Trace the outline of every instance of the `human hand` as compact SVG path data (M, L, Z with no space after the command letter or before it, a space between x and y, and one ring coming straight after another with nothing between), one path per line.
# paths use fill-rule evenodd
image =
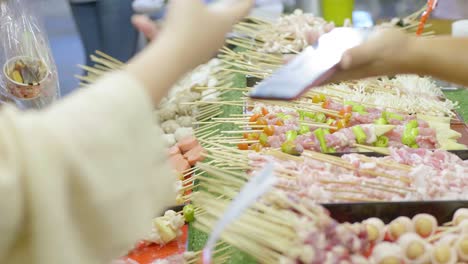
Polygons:
M145 15L134 15L132 18L132 23L135 28L140 32L143 33L146 38L151 41L155 40L160 30L155 22Z
M206 61L211 58L224 43L225 37L235 23L247 15L254 2L253 0L227 0L208 5L204 4L202 0L172 0L168 6L168 13L160 36L172 39L173 44L182 51L193 67Z
M395 29L383 29L373 33L366 42L345 52L338 66L338 71L333 74L326 82L335 82L359 79L378 76L389 75L393 75L403 73L411 73L411 65L409 65L410 57L413 56L412 42L413 38L401 30Z

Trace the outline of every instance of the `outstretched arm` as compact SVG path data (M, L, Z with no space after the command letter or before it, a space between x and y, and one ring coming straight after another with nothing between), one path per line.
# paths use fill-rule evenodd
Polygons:
M405 74L409 74L430 75L437 78L456 83L468 86L468 38L455 38L444 36L429 38L424 38L412 36L406 34L399 30L393 29L391 30L384 30L377 32L365 43L359 46L349 50L345 53L340 64L340 69L337 73L333 75L330 81L334 82L347 80L386 75Z

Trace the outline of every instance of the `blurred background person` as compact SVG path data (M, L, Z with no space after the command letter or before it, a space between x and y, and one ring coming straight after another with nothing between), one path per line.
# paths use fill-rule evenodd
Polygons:
M97 50L101 51L115 58L125 62L129 60L137 51L137 46L138 34L131 22L131 18L133 14L132 5L133 0L69 0L71 5L71 10L81 38L83 43L87 66L92 65L89 56Z

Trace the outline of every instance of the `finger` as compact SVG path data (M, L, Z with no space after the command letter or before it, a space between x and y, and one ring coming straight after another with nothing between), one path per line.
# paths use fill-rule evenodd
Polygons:
M348 70L339 70L334 73L330 78L325 81L325 83L337 83L347 81L356 80L385 75L389 75L394 74L387 70L381 65L374 63L367 64Z
M371 45L365 43L356 47L352 48L348 50L344 53L340 62L340 68L344 70L348 70L356 68L362 65L370 63L376 59L375 52L374 53L375 48Z
M292 61L297 55L293 54L287 54L283 56L283 63L286 64Z
M378 30L372 33L368 40L362 44L348 50L343 54L340 64L340 68L346 70L352 69L358 67L362 65L368 64L378 59L379 51L382 52L381 47L382 45L380 37L383 31Z
M254 0L223 0L225 1L220 1L210 5L210 9L215 12L229 20L233 24L237 22L242 19L249 14L250 11L254 4Z
M305 34L306 40L309 45L311 45L315 44L318 40L320 36L320 33L316 30L312 29L305 32Z
M145 36L147 38L152 41L152 40L156 39L158 32L159 31L157 26L149 17L142 15L134 15L132 18L132 23L138 31L142 32Z

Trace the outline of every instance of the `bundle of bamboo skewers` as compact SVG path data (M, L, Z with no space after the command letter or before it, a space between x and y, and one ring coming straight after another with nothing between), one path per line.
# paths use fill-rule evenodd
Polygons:
M206 155L207 161L183 173L183 191L194 190L191 194L184 195L181 200L185 203L192 202L196 205L196 220L194 227L209 233L212 226L222 215L225 208L249 179L249 173L258 169L251 161L251 152L238 150L235 145L242 143L255 143L259 141L245 139L242 135L247 127L252 128L256 125L249 121L249 115L240 111L233 113L225 109L248 109L255 106L259 101L252 101L246 95L250 88L240 85L236 86L232 80L235 75L241 74L262 79L268 76L284 63L283 53L266 53L263 44L267 42L268 34L274 33L274 25L251 17L250 23L243 22L236 26L236 31L246 36L228 40L228 44L244 48L240 51L223 47L219 56L223 63L222 69L215 74L222 80L218 86L197 86L192 89L200 91L213 90L221 95L217 100L202 100L185 104L199 107L197 121L193 123L196 136L208 151ZM263 263L295 263L298 259L305 263L311 263L316 260L313 254L324 253L324 248L314 248L304 241L304 233L320 236L325 229L336 224L322 209L314 204L312 200L298 196L296 187L280 182L274 189L250 208L240 219L227 229L222 238L224 242L218 247L215 263L226 263L230 256L232 247L242 250ZM342 159L311 151L305 152L302 157L288 156L274 148L261 154L280 160L302 163L307 159L338 167L350 173L357 172L371 177L359 182L341 181L321 181L338 201L376 201L371 194L377 191L392 193L404 196L415 191L409 186L413 181L406 176L396 176L381 172L354 168L353 164ZM83 86L95 82L97 78L107 72L120 69L124 64L103 53L98 52L90 58L97 64L93 67L81 66L89 73L85 76L79 76ZM309 101L316 93L310 92L304 99L292 102L283 103L263 101L260 103L277 105L297 111L312 111L329 116L341 117L339 111L326 109ZM379 161L379 166L395 170L404 175L411 171L413 167L393 162ZM290 181L298 178L300 172L289 168L277 168L276 172L277 177ZM421 11L402 20L404 30L412 30L417 26L416 18ZM362 248L347 248L356 261L363 261L360 255L369 241L361 239ZM282 39L282 44L289 53L301 52L288 47L295 39L287 36ZM329 129L337 128L332 125L305 121L306 125ZM359 237L359 230L346 226L350 238ZM201 252L198 251L187 263L196 263ZM366 89L381 90L381 87L369 85ZM363 184L367 187L357 191L352 189ZM361 146L376 151L383 151L367 146ZM224 96L236 93L236 98ZM381 179L387 179L388 183L382 183ZM346 247L341 241L339 247Z

